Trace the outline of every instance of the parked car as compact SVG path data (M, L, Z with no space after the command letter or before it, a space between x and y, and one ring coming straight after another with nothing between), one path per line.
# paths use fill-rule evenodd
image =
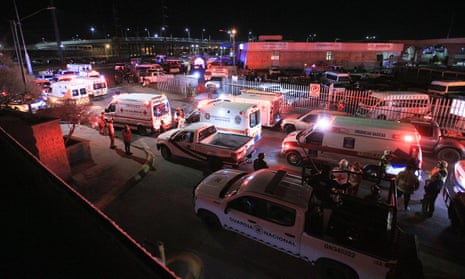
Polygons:
M29 110L29 105L30 103L32 113L35 113L40 110L43 109L47 108L47 102L41 97L40 97L33 100L26 100L23 102L19 99L15 99L11 101L8 105L11 109L20 111L24 112L28 112Z
M316 122L322 117L334 115L350 116L350 114L346 112L339 111L321 110L312 110L308 112L303 114L291 114L282 119L280 125L282 131L288 133L297 130L302 130L306 129Z
M458 160L454 165L454 177L456 184L456 190L461 192L465 192L465 160Z
M210 79L205 82L205 88L209 91L215 92L222 88L223 77L211 77Z

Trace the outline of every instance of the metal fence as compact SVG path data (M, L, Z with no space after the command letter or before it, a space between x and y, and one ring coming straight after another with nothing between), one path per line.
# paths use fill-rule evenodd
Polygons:
M361 116L356 114L360 109L360 103L370 104L371 91L329 87L321 84L310 84L310 85L279 82L250 81L243 79L223 79L220 92L227 94L240 94L241 89L257 89L272 92L278 92L283 94L284 98L283 106L280 110L284 113L292 112L303 113L313 109L340 110L347 112L356 117L367 117L367 115ZM458 97L450 98L442 96L430 96L430 100L431 106L426 113L412 109L424 106L421 100L413 100L407 101L400 99L397 104L392 107L391 111L385 108L385 114L396 114L400 110L405 110L408 112L402 114L402 118L411 117L430 117L439 123L441 129L451 132L465 134L465 98ZM156 84L155 87L161 90L179 94L186 97L198 95L198 85L197 80L192 78L180 76L173 80Z

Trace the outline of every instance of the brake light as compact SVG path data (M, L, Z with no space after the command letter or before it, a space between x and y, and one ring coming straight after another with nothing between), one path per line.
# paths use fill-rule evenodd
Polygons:
M404 140L407 142L413 142L414 139L412 135L406 135L405 137L404 135Z

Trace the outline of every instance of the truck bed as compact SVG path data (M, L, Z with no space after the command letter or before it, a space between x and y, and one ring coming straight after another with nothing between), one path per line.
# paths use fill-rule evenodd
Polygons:
M210 136L200 141L201 144L213 145L214 146L221 147L233 150L236 150L242 147L248 142L252 140L250 137L241 135L224 133L217 133L215 134Z

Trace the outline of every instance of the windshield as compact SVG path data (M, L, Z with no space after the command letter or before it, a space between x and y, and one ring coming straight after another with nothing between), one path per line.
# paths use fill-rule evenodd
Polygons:
M166 102L164 103L155 104L153 107L154 116L159 117L163 115L170 113L169 106Z

